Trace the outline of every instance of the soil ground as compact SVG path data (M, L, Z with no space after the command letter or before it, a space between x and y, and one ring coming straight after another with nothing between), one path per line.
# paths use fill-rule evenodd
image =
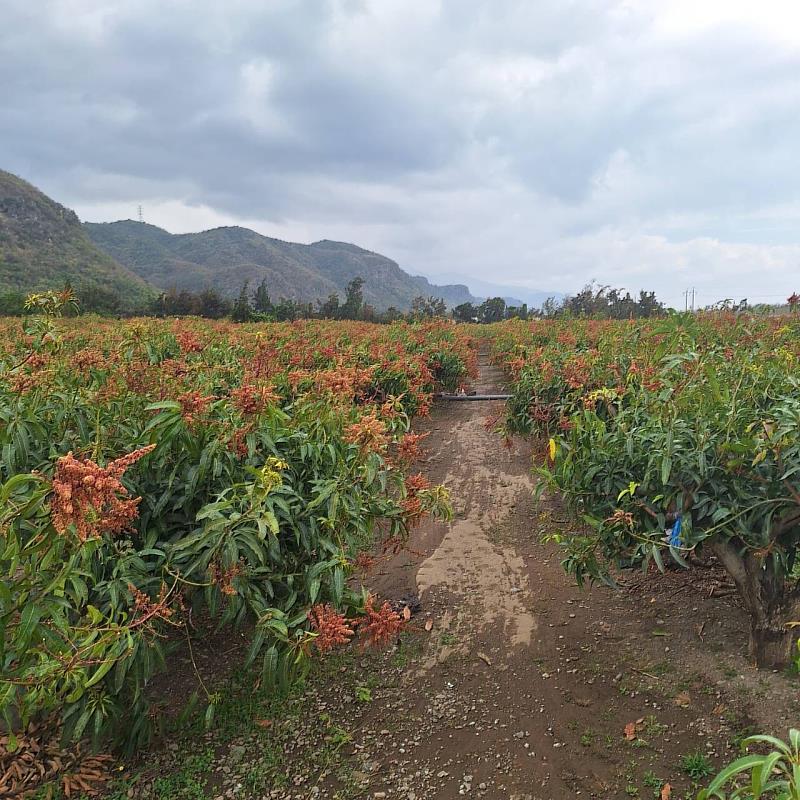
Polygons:
M150 760L120 795L141 798L194 797L291 798L384 798L420 800L472 797L535 800L570 798L693 797L705 774L735 757L740 738L756 729L781 735L800 718L796 677L755 671L745 656L746 621L714 565L670 571L665 575L621 574L621 589L576 587L559 565L559 548L546 535L568 531L573 524L554 497L534 501L531 445L519 440L507 447L492 423L503 413L503 402L442 402L415 429L429 434L421 470L431 481L449 486L456 512L451 523L427 522L414 531L406 551L377 563L364 582L389 599L419 597L420 605L399 645L382 654L347 652L326 664L301 693L277 702L256 694L242 701L242 686L231 688L230 716L221 735L209 733L175 744ZM477 392L502 390L502 373L482 359ZM189 782L172 774L192 756L201 759Z

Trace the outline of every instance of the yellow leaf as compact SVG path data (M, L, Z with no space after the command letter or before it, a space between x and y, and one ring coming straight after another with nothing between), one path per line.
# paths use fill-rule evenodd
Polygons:
M549 456L551 461L555 461L556 451L557 446L555 441L552 437L549 440Z

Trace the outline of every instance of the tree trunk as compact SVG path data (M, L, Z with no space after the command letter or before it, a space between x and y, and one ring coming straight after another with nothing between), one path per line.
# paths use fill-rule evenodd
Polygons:
M794 637L792 630L786 627L782 620L770 626L766 626L751 618L751 624L749 646L749 653L759 668L770 669L783 669L790 661Z
M781 669L788 664L795 636L785 623L797 619L793 593L772 557L758 558L748 549L736 547L733 540L711 541L711 548L733 580L750 619L750 632L749 651L758 668Z

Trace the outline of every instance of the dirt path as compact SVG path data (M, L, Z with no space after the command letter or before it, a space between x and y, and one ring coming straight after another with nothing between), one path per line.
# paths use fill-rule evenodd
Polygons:
M622 574L622 591L578 589L561 569L559 547L542 537L569 532L573 523L553 497L534 501L531 446L518 440L509 449L493 428L504 409L502 402L441 403L415 428L429 433L421 471L433 482L448 485L456 512L451 523L428 522L414 531L405 550L375 566L364 582L387 599L419 596L421 606L396 647L379 653L348 647L318 663L304 689L283 700L253 686L252 680L230 686L216 729L153 749L115 799L164 800L208 798L212 800L441 800L469 795L486 799L555 800L570 798L693 798L703 777L735 755L740 738L754 729L781 734L800 718L796 677L757 672L743 656L745 620L714 569L674 570L662 575ZM483 360L477 391L502 390L502 374ZM219 662L219 652L210 643L197 656Z
M678 585L680 619L660 617L675 613L663 596L647 596L647 582L634 597L604 589L578 590L562 572L556 546L541 543L541 534L565 527L557 505L534 502L530 448L518 441L508 450L490 423L503 412L503 402L461 402L437 407L430 420L417 427L430 432L424 474L450 487L456 515L451 524L430 523L414 533L409 548L367 579L385 597L419 594L423 609L415 618L399 687L370 704L353 745L363 797L416 799L453 798L469 794L488 798L659 797L664 783L671 782L672 797L692 796L683 758L691 755L717 763L750 723L749 707L759 691L777 696L779 717L796 717L796 699L791 707L792 689L779 677L757 675L738 655L717 660L725 672L715 674L715 650L739 634L726 599L722 616L706 639L696 632L694 616L705 599L688 586ZM478 392L502 389L502 374L483 360ZM636 732L625 738L625 726L632 721Z

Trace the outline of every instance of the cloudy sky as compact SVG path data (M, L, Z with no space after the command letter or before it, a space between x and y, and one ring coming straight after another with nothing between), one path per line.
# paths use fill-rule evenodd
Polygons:
M570 293L592 279L635 290L650 287L671 304L683 307L683 289L694 286L701 304L728 297L776 302L800 287L800 2L791 0L227 0L3 0L0 33L0 167L21 175L92 222L134 217L140 203L146 220L178 233L238 223L275 237L306 242L324 238L347 240L390 256L411 272L435 278L472 278Z

